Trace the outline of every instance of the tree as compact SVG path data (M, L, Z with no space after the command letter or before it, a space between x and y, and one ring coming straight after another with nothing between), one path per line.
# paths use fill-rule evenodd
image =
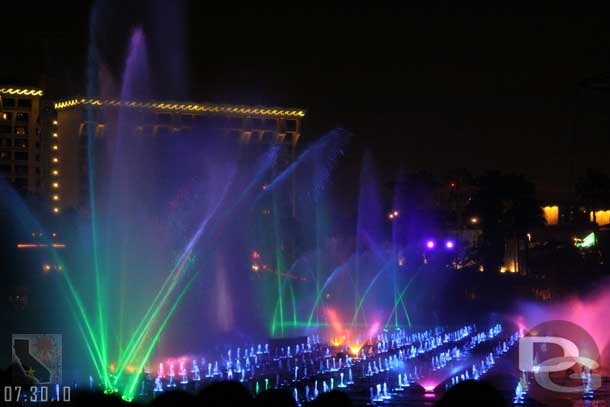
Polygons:
M577 194L582 203L586 206L587 210L593 214L592 222L597 224L596 211L608 208L610 201L610 178L603 172L589 168L584 175L577 180L575 188Z
M503 175L498 172L489 172L477 179L478 190L472 200L469 209L471 213L475 214L481 219L482 235L482 242L479 255L486 270L496 270L502 265L506 243L510 241L516 245L516 253L519 253L520 242L527 241L527 234L532 227L544 224L542 211L535 198L535 186L522 175Z

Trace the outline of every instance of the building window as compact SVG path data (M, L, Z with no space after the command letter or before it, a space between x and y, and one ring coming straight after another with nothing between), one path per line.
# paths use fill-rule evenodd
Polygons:
M2 98L2 105L5 107L15 107L15 99L13 98Z
M18 99L18 107L21 108L31 108L32 104L32 100L30 99Z
M0 124L0 134L3 133L8 134L12 133L12 128L10 124Z
M231 117L229 120L229 127L233 129L241 129L242 127L242 118L238 117Z
M274 119L265 119L264 124L264 129L271 130L272 130L276 129L277 125L277 121Z
M14 185L19 189L23 189L27 188L27 178L16 178L14 182Z
M27 161L28 159L28 153L26 152L16 152L14 153L15 157L15 160L20 161Z
M170 131L169 127L163 126L158 126L156 130L156 135L159 136L165 136L169 134L170 132Z
M172 120L171 115L166 113L162 113L164 114L158 114L157 117L157 122L160 124L170 124Z
M211 126L214 128L224 128L226 123L226 118L222 116L214 116L211 120Z
M0 160L10 160L10 152L2 151L0 151Z
M16 121L21 122L28 122L29 118L29 113L17 112L15 116Z
M149 112L147 111L142 114L142 123L145 124L154 124L155 122L155 115L153 112Z
M24 136L28 133L27 132L25 127L16 127L15 130L15 134L18 136Z
M10 112L0 112L0 121L10 121L12 118L12 113Z
M251 121L251 127L254 129L261 129L263 128L262 124L262 120L259 118L253 118Z
M295 120L286 120L286 130L289 131L296 131L297 129L297 121Z
M16 138L15 141L15 146L21 149L26 150L28 149L28 146L27 139L20 138Z
M190 115L182 115L181 118L181 123L188 126L192 125L193 119L194 118Z
M0 138L0 146L5 147L11 147L13 143L11 138Z
M274 142L274 133L272 132L264 132L262 138L262 142L264 143L268 143L270 144Z

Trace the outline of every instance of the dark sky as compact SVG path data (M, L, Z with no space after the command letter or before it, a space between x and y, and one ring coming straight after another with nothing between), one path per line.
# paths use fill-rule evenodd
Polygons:
M564 8L549 2L543 9L510 9L416 8L394 9L277 9L258 7L244 9L229 3L225 8L198 1L183 3L158 0L146 2L116 1L92 2L56 2L36 8L25 2L22 9L14 9L12 22L4 28L0 81L42 84L51 98L84 93L84 75L90 43L96 48L115 76L120 76L130 29L141 24L146 32L153 83L151 92L158 98L307 107L305 137L310 140L339 124L354 132L356 147L369 147L387 175L401 166L441 173L462 167L477 171L492 169L522 172L532 177L545 192L561 191L588 166L609 170L610 126L608 122L609 95L586 82L610 73L610 26L603 10Z

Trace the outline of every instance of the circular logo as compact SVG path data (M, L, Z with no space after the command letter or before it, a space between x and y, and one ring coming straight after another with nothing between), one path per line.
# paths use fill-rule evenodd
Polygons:
M556 405L571 404L574 399L592 398L596 390L601 387L600 364L600 354L598 346L593 338L585 329L571 322L560 320L550 320L537 325L528 330L519 340L517 355L517 366L520 377L520 381L514 397L518 397L520 392L527 397L546 404Z

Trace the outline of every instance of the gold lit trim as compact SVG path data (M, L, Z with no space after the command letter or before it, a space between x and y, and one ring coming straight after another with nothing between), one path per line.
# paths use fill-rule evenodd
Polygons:
M43 91L39 89L29 89L9 88L0 88L0 94L18 95L27 96L43 96Z
M305 117L305 111L298 109L291 109L269 108L238 106L199 104L192 103L188 104L176 103L150 102L127 101L96 99L88 99L82 98L56 102L55 109L59 110L80 105L117 107L142 108L169 111L194 112L208 112L257 115L264 116L274 116Z

